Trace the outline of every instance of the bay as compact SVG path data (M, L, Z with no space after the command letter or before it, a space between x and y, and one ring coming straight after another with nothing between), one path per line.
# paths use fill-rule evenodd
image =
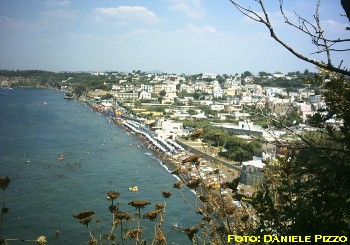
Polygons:
M30 88L2 89L4 95L0 96L0 176L10 176L11 182L6 192L6 205L10 210L3 220L3 236L7 238L34 239L41 235L46 235L49 244L85 244L89 237L85 227L71 216L75 213L87 210L95 210L97 218L103 219L100 225L101 233L108 233L111 226L111 215L108 210L109 202L106 198L106 194L110 189L122 193L118 200L121 209L134 214L135 210L127 204L131 201L142 199L153 203L142 212L144 213L153 209L156 202L165 202L160 192L165 189L173 194L167 201L164 227L169 244L191 244L183 232L172 231L173 223L185 227L196 225L200 217L196 215L192 207L185 200L193 204L197 201L195 195L187 189L183 189L184 198L179 191L171 188L176 179L146 147L142 146L137 138L127 133L108 118L97 113L79 101L64 100L61 92L53 90ZM141 222L146 225L145 236L151 236L154 229L148 219ZM132 192L127 189L135 184L141 189L137 192ZM97 224L92 224L93 230L98 235ZM58 160L58 155L63 155L64 160ZM11 244L23 244L20 242L11 242ZM60 233L59 237L55 234L58 229Z

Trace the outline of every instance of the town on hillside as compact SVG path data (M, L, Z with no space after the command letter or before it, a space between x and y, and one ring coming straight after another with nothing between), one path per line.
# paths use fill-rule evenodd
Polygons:
M128 73L120 72L66 72L58 73L39 71L0 71L1 88L21 86L48 87L58 88L65 93L65 99L78 98L88 103L95 109L117 119L119 123L127 129L139 134L150 143L154 142L154 148L169 160L175 163L174 168L179 167L188 156L183 150L199 155L203 165L200 172L194 167L187 177L199 177L210 180L210 184L221 181L209 175L213 169L208 162L219 162L224 167L221 171L222 181L232 181L238 177L240 182L238 187L246 191L241 193L249 197L254 190L253 185L261 179L261 171L264 167L264 159L273 159L287 147L289 142L296 140L295 134L316 130L308 121L315 114L327 114L327 108L319 85L311 82L316 74L307 70L303 72L275 73L260 72L257 76L248 71L241 74L229 75L219 75L211 73L203 73L191 75L143 72L139 70ZM326 122L338 128L342 122L335 117Z

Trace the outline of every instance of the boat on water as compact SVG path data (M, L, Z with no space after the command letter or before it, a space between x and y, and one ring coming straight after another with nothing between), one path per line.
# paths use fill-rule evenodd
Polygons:
M61 161L64 160L64 159L63 155L59 155L57 159Z
M64 99L74 99L74 95L71 93L65 93Z
M135 192L139 190L137 186L133 186L128 188L130 189L128 190Z

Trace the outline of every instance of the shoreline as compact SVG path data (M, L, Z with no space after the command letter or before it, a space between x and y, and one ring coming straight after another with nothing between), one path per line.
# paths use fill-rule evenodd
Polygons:
M122 127L128 133L136 137L143 146L147 148L166 170L171 175L177 179L177 182L180 181L198 198L209 193L213 198L211 202L211 206L218 208L223 205L223 206L230 205L228 206L236 205L232 195L235 190L229 189L230 184L234 182L237 177L239 177L239 172L226 166L218 158L217 161L209 160L204 156L211 156L204 153L200 154L189 150L180 145L181 148L176 153L164 152L165 149L159 148L154 145L154 139L150 135L131 126L130 119L114 116L109 113L104 111L90 103L82 100L78 100L96 112L103 116L105 116L111 120L118 126ZM194 181L199 181L205 188L191 188L187 185L192 183ZM196 162L188 161L185 160L198 155ZM134 127L136 122L132 119ZM174 181L174 189L176 183Z

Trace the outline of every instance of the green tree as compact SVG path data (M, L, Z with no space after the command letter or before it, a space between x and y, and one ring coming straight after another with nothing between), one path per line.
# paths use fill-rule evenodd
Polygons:
M104 100L108 100L114 98L113 94L109 93L104 94L106 95L101 96L101 99Z
M193 97L195 100L199 100L201 96L201 93L197 92L196 91L193 95Z
M299 53L288 43L284 41L277 35L269 18L268 10L262 0L254 1L260 9L254 9L248 3L245 7L236 1L231 0L235 7L249 18L266 26L273 38L290 52L302 60L315 65L319 68L320 72L313 79L306 69L303 75L308 79L318 83L325 91L323 95L327 105L328 115L317 114L308 121L317 131L310 133L302 133L291 130L298 140L293 142L284 142L285 147L284 154L274 160L265 160L266 166L263 170L265 179L258 185L250 204L255 208L257 225L254 230L255 234L288 235L333 235L348 236L350 229L350 181L349 177L350 169L350 83L348 77L350 73L345 64L338 65L333 63L331 55L335 52L346 52L350 50L335 47L350 40L338 38L332 39L327 38L326 33L323 29L320 19L320 1L317 1L316 11L314 15L314 20L307 20L296 13L297 22L293 23L286 14L283 1L279 1L281 14L284 18L286 24L302 32L310 37L319 54L325 54L318 60L310 57L306 54ZM338 120L338 124L330 124L328 119Z
M249 71L245 71L241 76L244 78L245 77L254 75Z
M87 90L86 86L80 84L76 86L75 86L73 91L74 93L78 98L87 93L88 90Z
M266 72L262 71L258 73L260 77L263 77L271 75L270 74Z
M188 112L190 115L194 115L198 114L197 111L196 111L193 109L189 109Z
M267 166L264 171L265 177L254 197L252 203L257 212L259 224L256 228L256 232L261 232L265 234L288 235L298 234L302 236L307 235L312 236L320 234L326 235L330 234L339 235L347 235L350 231L350 205L349 201L350 191L350 179L347 177L350 173L350 155L348 150L344 150L344 144L337 142L333 138L323 132L317 132L303 136L306 143L300 142L292 147L282 156L275 161L266 161Z

